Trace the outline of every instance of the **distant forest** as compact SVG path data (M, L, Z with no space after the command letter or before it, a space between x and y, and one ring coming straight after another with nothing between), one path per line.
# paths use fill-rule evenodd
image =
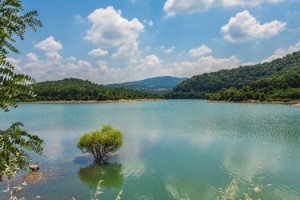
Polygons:
M296 100L300 100L300 52L296 52L283 58L275 60L271 62L250 66L246 66L228 70L221 70L217 72L207 73L200 75L198 75L184 81L176 87L168 94L168 98L182 99L189 98L195 98L225 101L240 101L251 100L272 101L279 100L283 101Z
M233 69L221 70L217 72L207 73L195 76L180 83L170 92L164 96L164 98L177 99L206 99L218 101L245 101L249 100L270 101L283 101L300 100L300 52L297 52L271 62L249 66L245 66ZM160 95L139 90L134 90L122 88L109 88L105 86L96 84L89 81L73 78L67 78L62 80L41 82L34 85L34 92L37 98L31 99L25 96L20 96L20 101L57 101L61 100L66 101L82 101L95 100L100 101L109 100L132 99L154 99L163 98Z
M128 89L118 88L107 88L102 85L95 84L87 80L83 80L74 78L66 78L66 79L55 81L49 81L37 83L34 86L34 92L36 95L35 99L30 99L25 96L20 97L21 101L57 101L61 100L65 101L69 101L73 100L76 101L83 100L81 101L95 100L100 101L109 100L132 99L147 99L160 98L159 96L154 94L148 93L141 91L137 91Z

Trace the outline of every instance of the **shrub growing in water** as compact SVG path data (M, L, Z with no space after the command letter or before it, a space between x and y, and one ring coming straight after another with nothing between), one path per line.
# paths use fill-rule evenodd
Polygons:
M84 153L91 153L95 159L94 163L105 163L107 160L109 154L116 151L117 150L122 146L123 142L123 137L122 133L118 130L109 125L105 125L99 130L93 131L89 133L85 133L84 135L80 137L80 139L77 144L77 147Z

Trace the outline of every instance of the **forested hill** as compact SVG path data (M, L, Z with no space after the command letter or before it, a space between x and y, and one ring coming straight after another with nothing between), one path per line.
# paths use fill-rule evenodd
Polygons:
M163 76L161 77L155 77L142 80L138 81L128 82L116 84L112 84L106 85L107 87L112 88L124 88L136 90L140 90L149 92L162 93L168 91L172 89L177 85L183 81L187 79L188 78L181 78L169 76Z
M255 81L272 76L272 75L280 72L283 70L300 63L300 52L295 52L295 53L288 55L283 58L275 60L271 62L249 66L245 66L237 68L225 70L221 70L217 72L207 73L200 75L194 76L191 78L184 81L176 87L173 90L169 95L169 98L206 98L208 93L214 93L219 91L224 88L233 88L240 89L246 86Z
M221 101L246 101L250 100L267 101L283 101L300 100L300 63L292 65L285 68L279 72L275 73L269 77L260 79L251 83L247 86L246 86L241 89L231 88L227 89L223 89L219 92L208 95L208 100Z
M85 101L90 100L99 100L97 101L106 100L134 99L145 99L160 98L156 95L143 92L126 89L111 88L107 88L102 85L95 84L87 80L83 80L74 78L66 78L66 79L55 81L51 81L41 82L34 85L34 93L38 96L33 100L42 101L51 101L66 100L66 101L75 100L76 101L81 100ZM26 97L22 97L24 101L28 101L31 99L26 99Z

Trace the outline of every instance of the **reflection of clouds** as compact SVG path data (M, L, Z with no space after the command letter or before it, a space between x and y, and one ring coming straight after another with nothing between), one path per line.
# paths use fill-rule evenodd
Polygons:
M121 154L120 156L122 159L122 163L124 168L123 172L125 177L136 176L134 177L139 177L143 174L146 169L146 167L144 163L142 162L140 157L141 145L140 139L133 137L135 138L132 138L127 141L126 142L127 145L123 147L120 153Z
M274 148L274 146L268 148L267 144L263 143L249 144L251 143L244 144L239 141L236 142L239 142L228 147L225 153L224 158L224 162L223 164L226 169L232 176L236 176L245 180L252 180L258 171L258 167L261 160L263 163L263 171L269 171L275 173L279 171L281 167L282 160L284 153L284 149L280 148L281 147ZM268 149L272 149L272 151L268 151Z
M154 144L161 138L162 132L159 130L151 130L151 132L146 136L147 140L147 142L149 142L153 144Z
M279 189L274 189L272 192L276 198L277 199L295 200L299 200L300 190L299 192L299 189L297 193L290 191L288 191L290 190L285 188L281 188Z
M180 200L189 200L190 198L188 194L181 195L175 186L171 184L167 183L166 183L165 187L166 191L170 194L173 199Z
M216 195L215 196L216 189L214 186L206 184L204 185L193 185L191 181L187 179L179 179L178 176L168 176L165 181L165 189L168 194L168 195L172 197L172 199L179 200L201 199L215 199Z
M165 188L167 192L173 199L180 200L187 200L191 199L188 193L181 192L183 188L179 186L175 178L176 177L169 176L166 180L165 184Z
M51 163L62 160L64 156L64 142L65 138L63 134L56 134L52 132L49 132L49 137L46 138L44 144L44 153L49 161Z
M138 193L134 195L134 199L143 200L153 200L154 199L152 195L149 195L141 194Z
M143 162L141 154L156 145L160 138L162 134L161 129L158 128L152 129L152 124L145 124L145 120L141 120L145 117L140 115L139 111L136 111L131 120L130 123L134 128L130 130L130 134L123 133L129 137L125 138L124 145L121 149L119 153L124 168L123 172L125 177L141 177L146 170L146 164ZM158 120L155 116L150 116L154 118L151 121L155 120L159 125Z
M209 129L206 133L194 134L189 136L188 139L190 140L190 144L195 146L196 147L197 147L204 151L205 150L209 150L211 146L212 145L213 145L216 140L217 139L215 135L214 136L210 130Z

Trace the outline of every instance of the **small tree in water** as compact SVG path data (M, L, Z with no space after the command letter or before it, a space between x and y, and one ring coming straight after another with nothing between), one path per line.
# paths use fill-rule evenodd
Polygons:
M79 142L78 140L77 147L84 153L91 153L95 159L94 163L104 163L107 161L108 157L109 154L116 151L117 150L122 146L123 142L123 138L122 133L118 130L114 129L112 126L108 125L104 125L100 130L89 132L91 133L86 133L82 136L81 136Z

